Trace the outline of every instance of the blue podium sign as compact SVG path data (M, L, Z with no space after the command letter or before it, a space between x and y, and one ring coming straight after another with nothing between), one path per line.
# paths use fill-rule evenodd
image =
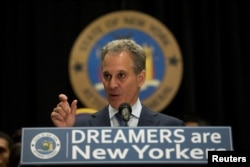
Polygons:
M208 151L233 151L232 140L231 127L212 127L207 127L124 127L90 127L58 128L22 128L22 139L21 162L22 165L36 164L45 164L49 165L56 164L141 164L169 164L202 164L207 163Z

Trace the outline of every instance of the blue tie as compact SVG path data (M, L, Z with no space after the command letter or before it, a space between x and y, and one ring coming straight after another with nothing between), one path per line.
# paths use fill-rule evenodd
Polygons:
M125 121L124 121L119 113L120 112L116 113L116 115L115 116L118 121L119 125L122 126L126 126L126 125Z

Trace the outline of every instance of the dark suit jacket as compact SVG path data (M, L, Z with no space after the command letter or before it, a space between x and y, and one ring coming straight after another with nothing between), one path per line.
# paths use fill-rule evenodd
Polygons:
M157 112L155 112L151 110L144 105L142 105L142 109L140 118L138 124L138 126L184 126L184 125L183 121L177 118L164 114ZM93 114L79 115L76 116L76 121L74 126L78 127L82 126L83 127L90 126L94 126L98 127L103 126L111 126L109 116L108 105L101 110Z

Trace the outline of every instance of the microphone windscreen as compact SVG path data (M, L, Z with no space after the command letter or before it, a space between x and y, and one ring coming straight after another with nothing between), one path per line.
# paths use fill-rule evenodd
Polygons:
M121 115L123 120L127 122L129 121L131 113L132 113L132 109L130 105L131 104L126 103L122 103L119 107L118 110Z

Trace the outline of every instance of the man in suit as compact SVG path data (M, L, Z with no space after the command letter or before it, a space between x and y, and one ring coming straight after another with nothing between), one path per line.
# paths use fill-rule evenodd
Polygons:
M76 116L77 104L77 100L73 100L70 105L66 95L62 94L59 95L59 102L53 110L51 114L51 118L54 125L60 127L83 126L119 126L119 121L115 116L118 111L119 106L123 103L127 103L131 105L132 111L129 121L127 123L129 127L144 126L184 126L183 121L175 117L153 111L142 104L139 98L140 89L144 83L146 78L146 57L143 48L134 41L129 39L121 39L112 41L102 48L101 53L101 58L102 80L109 104L101 110L93 114L84 116L79 121Z

